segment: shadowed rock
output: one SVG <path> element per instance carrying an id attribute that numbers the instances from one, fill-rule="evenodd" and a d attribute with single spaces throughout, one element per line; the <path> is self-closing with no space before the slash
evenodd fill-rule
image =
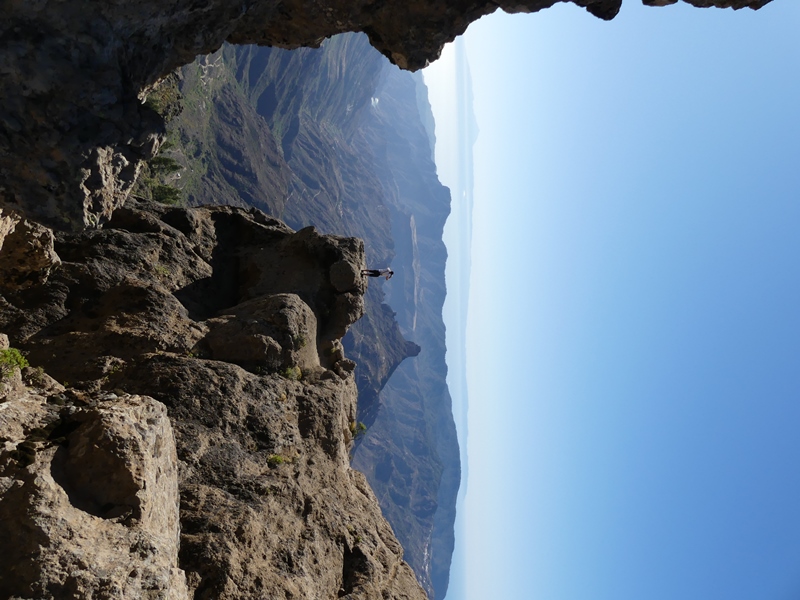
<path id="1" fill-rule="evenodd" d="M 469 23 L 500 8 L 509 13 L 538 11 L 565 0 L 450 0 L 443 2 L 392 0 L 386 2 L 329 0 L 312 4 L 299 0 L 250 0 L 234 3 L 216 0 L 200 4 L 186 0 L 143 0 L 121 3 L 50 0 L 27 2 L 8 0 L 2 3 L 3 20 L 0 24 L 0 73 L 4 74 L 0 95 L 0 205 L 20 210 L 26 216 L 55 228 L 74 230 L 105 223 L 128 196 L 144 160 L 153 156 L 165 138 L 157 94 L 144 103 L 156 82 L 177 67 L 219 48 L 225 40 L 238 44 L 259 44 L 283 47 L 318 46 L 324 38 L 346 31 L 364 31 L 375 47 L 401 68 L 415 70 L 438 58 L 443 45 L 465 31 Z M 570 0 L 603 20 L 615 17 L 622 0 Z M 685 0 L 694 5 L 758 9 L 771 0 Z M 645 0 L 646 5 L 660 6 L 671 3 L 667 0 Z"/>

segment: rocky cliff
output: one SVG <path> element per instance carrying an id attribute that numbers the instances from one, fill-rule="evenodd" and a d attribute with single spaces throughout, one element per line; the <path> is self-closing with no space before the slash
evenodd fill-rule
<path id="1" fill-rule="evenodd" d="M 437 178 L 423 119 L 428 97 L 420 76 L 401 71 L 370 46 L 364 34 L 344 34 L 325 41 L 321 48 L 292 50 L 230 45 L 181 69 L 178 83 L 183 111 L 168 124 L 168 148 L 161 156 L 183 168 L 160 179 L 181 189 L 188 202 L 202 204 L 215 202 L 258 207 L 299 229 L 312 223 L 326 232 L 341 232 L 364 239 L 368 264 L 393 267 L 396 276 L 389 282 L 375 281 L 365 296 L 365 316 L 353 326 L 344 341 L 348 355 L 355 360 L 359 399 L 359 420 L 369 428 L 357 441 L 352 464 L 366 474 L 388 519 L 405 550 L 405 556 L 431 597 L 443 597 L 447 588 L 460 469 L 457 443 L 446 384 L 444 329 L 441 313 L 445 296 L 444 275 L 446 256 L 441 230 L 449 213 L 450 195 Z M 166 98 L 178 96 L 167 85 L 156 93 Z"/>
<path id="2" fill-rule="evenodd" d="M 96 598 L 425 598 L 363 475 L 348 468 L 358 403 L 353 362 L 343 357 L 340 338 L 363 313 L 363 243 L 358 239 L 319 235 L 312 227 L 297 232 L 259 212 L 226 207 L 187 209 L 133 203 L 118 211 L 103 230 L 25 238 L 59 263 L 41 267 L 18 265 L 17 278 L 0 281 L 0 328 L 37 369 L 3 361 L 0 467 L 0 553 L 4 558 L 0 596 L 23 598 L 91 597 Z"/>
<path id="3" fill-rule="evenodd" d="M 153 156 L 163 140 L 163 125 L 159 116 L 143 101 L 154 84 L 177 67 L 218 49 L 225 40 L 237 44 L 253 43 L 283 47 L 318 46 L 324 38 L 341 32 L 364 31 L 377 49 L 402 68 L 417 69 L 437 58 L 443 45 L 465 31 L 470 22 L 499 8 L 508 12 L 534 12 L 564 1 L 571 1 L 604 20 L 615 17 L 623 0 L 454 0 L 431 2 L 416 0 L 360 1 L 326 0 L 244 0 L 236 3 L 220 0 L 199 3 L 188 0 L 139 0 L 132 2 L 108 2 L 77 0 L 3 0 L 0 4 L 0 107 L 0 204 L 5 218 L 12 209 L 51 226 L 70 230 L 108 222 L 114 209 L 124 204 L 144 160 Z M 760 8 L 771 0 L 683 0 L 697 6 Z M 643 0 L 647 5 L 664 6 L 678 0 Z"/>

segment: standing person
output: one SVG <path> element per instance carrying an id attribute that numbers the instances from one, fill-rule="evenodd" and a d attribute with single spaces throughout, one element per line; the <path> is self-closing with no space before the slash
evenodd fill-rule
<path id="1" fill-rule="evenodd" d="M 361 272 L 362 276 L 375 277 L 379 277 L 383 276 L 387 281 L 393 276 L 394 272 L 388 268 L 382 269 L 362 269 Z"/>

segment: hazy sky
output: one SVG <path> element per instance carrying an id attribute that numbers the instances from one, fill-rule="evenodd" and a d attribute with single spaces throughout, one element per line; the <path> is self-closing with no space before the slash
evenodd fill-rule
<path id="1" fill-rule="evenodd" d="M 493 15 L 472 25 L 464 36 L 472 74 L 480 135 L 475 150 L 475 212 L 466 364 L 469 392 L 469 482 L 457 544 L 461 546 L 448 599 L 629 600 L 794 600 L 800 597 L 800 1 L 775 0 L 760 11 L 695 9 L 684 4 L 652 9 L 627 0 L 618 18 L 606 24 L 573 5 L 561 5 L 533 15 Z M 437 121 L 449 112 L 446 57 L 426 73 Z M 439 136 L 437 164 L 453 149 Z"/>

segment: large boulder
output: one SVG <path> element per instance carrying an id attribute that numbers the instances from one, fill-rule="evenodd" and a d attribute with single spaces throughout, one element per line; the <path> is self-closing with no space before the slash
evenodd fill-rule
<path id="1" fill-rule="evenodd" d="M 210 332 L 199 342 L 200 354 L 205 347 L 210 358 L 231 362 L 258 373 L 284 371 L 291 369 L 300 369 L 300 374 L 321 367 L 317 347 L 317 321 L 312 309 L 295 294 L 274 294 L 253 299 L 223 311 L 222 315 L 204 322 Z"/>
<path id="2" fill-rule="evenodd" d="M 0 548 L 4 566 L 0 573 L 0 597 L 43 598 L 154 599 L 184 600 L 189 598 L 183 571 L 178 568 L 179 526 L 178 474 L 174 436 L 164 405 L 150 398 L 130 395 L 65 393 L 64 388 L 42 373 L 28 371 L 30 385 L 5 398 L 0 413 L 0 430 L 3 434 L 0 462 Z"/>

